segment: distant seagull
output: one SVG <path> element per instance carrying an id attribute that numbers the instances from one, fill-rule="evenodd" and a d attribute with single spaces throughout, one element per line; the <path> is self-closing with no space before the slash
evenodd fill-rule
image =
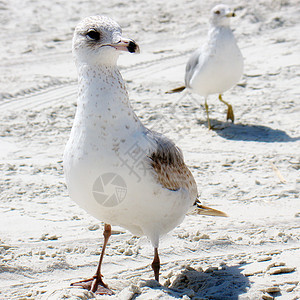
<path id="1" fill-rule="evenodd" d="M 159 280 L 160 262 L 158 252 L 159 238 L 180 224 L 189 210 L 194 207 L 197 213 L 206 215 L 227 216 L 223 213 L 208 207 L 202 206 L 197 198 L 197 186 L 193 176 L 185 164 L 182 153 L 171 140 L 160 134 L 146 128 L 137 117 L 130 104 L 124 82 L 116 64 L 120 51 L 139 52 L 139 46 L 132 40 L 122 38 L 121 29 L 117 23 L 108 17 L 100 16 L 92 16 L 85 19 L 76 27 L 73 40 L 73 50 L 79 74 L 79 89 L 78 104 L 74 122 L 64 154 L 64 167 L 67 186 L 72 199 L 93 216 L 105 222 L 104 231 L 104 243 L 96 273 L 92 278 L 71 284 L 75 286 L 79 286 L 100 294 L 114 294 L 102 280 L 101 267 L 106 245 L 111 234 L 111 224 L 121 226 L 138 236 L 146 235 L 150 240 L 154 248 L 154 259 L 152 263 L 155 279 Z"/>
<path id="2" fill-rule="evenodd" d="M 243 72 L 243 58 L 230 27 L 230 18 L 235 16 L 235 12 L 225 5 L 221 4 L 214 7 L 211 11 L 211 17 L 210 19 L 211 27 L 208 33 L 208 42 L 194 52 L 187 63 L 185 77 L 185 86 L 174 89 L 166 93 L 180 92 L 187 87 L 193 92 L 205 97 L 205 106 L 209 130 L 211 129 L 207 101 L 208 95 L 219 93 L 219 100 L 228 106 L 227 114 L 227 118 L 234 122 L 234 113 L 231 105 L 222 99 L 222 94 L 236 84 L 241 77 Z"/>

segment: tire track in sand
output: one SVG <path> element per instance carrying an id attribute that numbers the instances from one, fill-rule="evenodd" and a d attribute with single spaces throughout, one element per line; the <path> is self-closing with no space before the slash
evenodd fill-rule
<path id="1" fill-rule="evenodd" d="M 19 112 L 23 110 L 40 110 L 47 107 L 71 101 L 75 101 L 77 97 L 77 82 L 71 82 L 69 83 L 64 83 L 59 86 L 56 84 L 52 86 L 48 86 L 37 91 L 33 91 L 21 96 L 12 97 L 0 103 L 0 109 L 4 112 Z M 186 53 L 191 51 L 187 51 L 179 54 L 174 54 L 145 61 L 136 64 L 120 68 L 124 78 L 129 77 L 133 79 L 151 75 L 158 72 L 163 69 L 166 69 L 178 64 L 178 60 L 184 61 Z"/>

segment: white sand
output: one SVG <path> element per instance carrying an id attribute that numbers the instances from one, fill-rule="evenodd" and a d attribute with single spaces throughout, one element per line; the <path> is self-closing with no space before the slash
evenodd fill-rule
<path id="1" fill-rule="evenodd" d="M 70 282 L 94 275 L 102 240 L 102 224 L 88 215 L 69 199 L 64 182 L 61 159 L 74 117 L 76 98 L 76 72 L 71 53 L 71 40 L 74 28 L 81 18 L 97 13 L 109 15 L 118 21 L 123 28 L 124 36 L 135 39 L 141 47 L 141 55 L 124 54 L 118 60 L 136 112 L 147 126 L 164 132 L 180 146 L 196 179 L 203 203 L 225 211 L 231 216 L 227 219 L 195 216 L 188 216 L 182 224 L 162 240 L 160 248 L 161 268 L 161 287 L 154 282 L 151 268 L 152 248 L 146 238 L 135 238 L 121 228 L 116 227 L 107 250 L 103 268 L 104 280 L 117 294 L 112 299 L 270 299 L 300 299 L 300 216 L 299 193 L 300 146 L 299 13 L 299 0 L 266 1 L 224 1 L 237 9 L 232 25 L 245 59 L 245 71 L 240 85 L 225 93 L 223 98 L 233 105 L 236 121 L 234 125 L 224 122 L 226 107 L 213 96 L 208 99 L 212 121 L 220 130 L 207 131 L 203 99 L 195 95 L 183 94 L 166 95 L 164 91 L 182 85 L 185 65 L 190 53 L 206 38 L 208 9 L 220 2 L 188 1 L 179 0 L 171 1 L 56 1 L 12 0 L 0 2 L 1 38 L 0 59 L 0 109 L 1 113 L 0 134 L 1 199 L 0 216 L 0 299 L 87 299 L 95 297 L 90 293 L 69 287 Z M 270 294 L 272 286 L 279 292 Z M 283 271 L 289 272 L 284 274 L 272 274 Z"/>

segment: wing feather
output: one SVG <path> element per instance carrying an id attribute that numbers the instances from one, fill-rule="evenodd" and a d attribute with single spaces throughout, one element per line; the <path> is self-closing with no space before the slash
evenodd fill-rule
<path id="1" fill-rule="evenodd" d="M 185 79 L 185 85 L 186 87 L 190 87 L 190 81 L 199 63 L 201 55 L 202 50 L 199 48 L 193 53 L 188 61 L 186 66 Z"/>
<path id="2" fill-rule="evenodd" d="M 196 201 L 197 195 L 197 186 L 194 178 L 192 174 L 186 165 L 181 151 L 171 140 L 160 134 L 152 131 L 147 134 L 152 134 L 151 138 L 155 141 L 156 149 L 148 156 L 150 160 L 150 164 L 155 174 L 157 180 L 163 187 L 173 191 L 176 191 L 184 187 L 190 194 L 192 198 Z"/>

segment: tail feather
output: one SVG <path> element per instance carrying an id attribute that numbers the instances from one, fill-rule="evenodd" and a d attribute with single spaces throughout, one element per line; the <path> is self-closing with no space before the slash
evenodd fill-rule
<path id="1" fill-rule="evenodd" d="M 227 217 L 229 216 L 225 213 L 221 211 L 205 206 L 197 203 L 197 209 L 196 213 L 198 214 L 210 216 L 212 216 Z"/>
<path id="2" fill-rule="evenodd" d="M 175 88 L 171 90 L 164 92 L 167 94 L 177 93 L 182 91 L 187 87 L 183 86 L 180 86 L 182 87 Z"/>

